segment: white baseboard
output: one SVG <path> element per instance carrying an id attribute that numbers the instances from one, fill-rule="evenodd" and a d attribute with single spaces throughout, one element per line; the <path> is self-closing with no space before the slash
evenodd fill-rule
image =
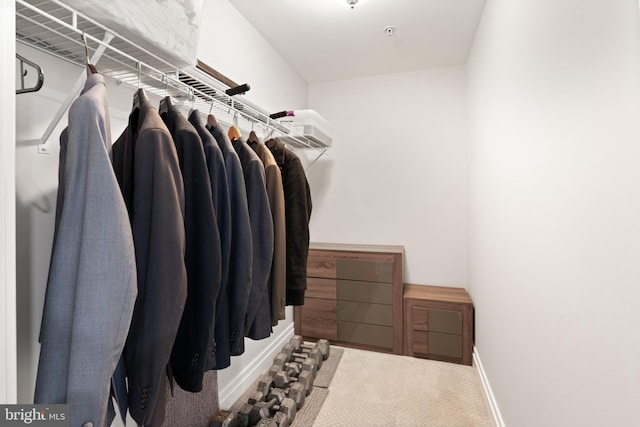
<path id="1" fill-rule="evenodd" d="M 476 347 L 474 345 L 474 350 L 473 355 L 474 365 L 476 368 L 479 376 L 489 405 L 494 419 L 494 421 L 497 427 L 506 427 L 491 387 L 487 376 L 481 361 L 480 356 Z"/>
<path id="2" fill-rule="evenodd" d="M 229 409 L 239 399 L 258 377 L 268 370 L 272 364 L 273 359 L 294 334 L 294 324 L 290 323 L 279 335 L 270 337 L 268 344 L 233 378 L 225 382 L 224 387 L 219 381 L 219 407 L 222 409 Z"/>

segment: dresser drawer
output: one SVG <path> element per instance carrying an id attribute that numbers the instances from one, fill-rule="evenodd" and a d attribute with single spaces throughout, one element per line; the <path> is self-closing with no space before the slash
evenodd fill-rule
<path id="1" fill-rule="evenodd" d="M 405 343 L 404 347 L 406 355 L 446 361 L 468 365 L 472 365 L 473 339 L 473 304 L 466 291 L 460 288 L 455 288 L 405 284 L 404 308 L 405 326 L 404 333 Z"/>
<path id="2" fill-rule="evenodd" d="M 374 304 L 346 301 L 338 301 L 338 312 L 337 317 L 339 321 L 345 321 L 385 326 L 393 326 L 393 310 L 391 305 Z"/>
<path id="3" fill-rule="evenodd" d="M 305 298 L 314 298 L 331 299 L 335 300 L 337 292 L 337 286 L 336 279 L 331 279 L 312 277 L 307 277 L 307 288 L 305 294 Z"/>
<path id="4" fill-rule="evenodd" d="M 335 300 L 330 300 L 310 298 L 305 298 L 305 303 L 301 311 L 301 332 L 304 336 L 322 338 L 333 340 L 337 340 L 337 309 Z"/>
<path id="5" fill-rule="evenodd" d="M 462 314 L 460 311 L 456 311 L 436 309 L 428 309 L 428 318 L 427 323 L 429 332 L 438 332 L 450 334 L 455 334 L 459 335 L 462 334 Z"/>
<path id="6" fill-rule="evenodd" d="M 344 321 L 338 321 L 338 340 L 344 342 L 393 349 L 393 327 L 366 324 L 362 323 L 356 323 Z"/>
<path id="7" fill-rule="evenodd" d="M 413 318 L 412 324 L 414 330 L 421 331 L 426 331 L 439 332 L 451 334 L 462 334 L 463 325 L 462 322 L 462 313 L 459 311 L 436 309 L 417 306 L 413 306 L 412 312 Z"/>
<path id="8" fill-rule="evenodd" d="M 307 265 L 307 277 L 332 278 L 336 278 L 336 266 L 337 264 L 335 255 L 321 253 L 323 252 L 310 251 L 308 256 Z"/>
<path id="9" fill-rule="evenodd" d="M 458 359 L 463 357 L 463 343 L 462 336 L 432 332 L 418 332 L 414 332 L 413 351 L 415 354 L 429 356 L 441 356 Z"/>
<path id="10" fill-rule="evenodd" d="M 425 356 L 429 354 L 427 344 L 428 336 L 426 331 L 412 331 L 412 340 L 410 344 L 411 348 L 411 355 L 421 355 Z"/>
<path id="11" fill-rule="evenodd" d="M 376 282 L 393 283 L 393 263 L 389 262 L 347 259 L 338 259 L 336 269 L 337 278 L 351 280 Z"/>
<path id="12" fill-rule="evenodd" d="M 414 306 L 411 313 L 413 317 L 412 325 L 412 329 L 418 331 L 428 331 L 428 315 L 429 311 L 427 308 L 416 306 Z"/>
<path id="13" fill-rule="evenodd" d="M 393 294 L 393 286 L 388 283 L 379 283 L 363 282 L 339 279 L 337 282 L 337 299 L 347 301 L 362 302 L 380 304 L 389 304 L 392 302 Z"/>
<path id="14" fill-rule="evenodd" d="M 403 293 L 403 263 L 404 249 L 400 246 L 322 243 L 310 243 L 307 261 L 307 286 L 304 305 L 294 307 L 294 323 L 295 333 L 311 339 L 325 338 L 338 345 L 404 354 Z"/>

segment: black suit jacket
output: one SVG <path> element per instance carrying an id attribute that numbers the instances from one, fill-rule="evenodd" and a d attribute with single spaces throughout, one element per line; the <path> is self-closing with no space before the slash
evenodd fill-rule
<path id="1" fill-rule="evenodd" d="M 220 353 L 222 365 L 226 367 L 230 364 L 229 313 L 229 300 L 228 287 L 230 282 L 229 275 L 229 269 L 231 258 L 232 228 L 231 205 L 228 181 L 223 153 L 217 144 L 212 134 L 207 130 L 202 122 L 198 112 L 194 109 L 189 116 L 189 121 L 197 131 L 202 141 L 211 187 L 213 204 L 215 209 L 218 229 L 220 236 L 221 260 L 221 278 L 220 287 L 216 301 L 215 318 L 210 333 L 210 343 L 212 351 L 208 352 L 208 357 L 205 367 L 206 371 L 213 369 L 217 366 L 216 361 L 217 354 Z"/>
<path id="2" fill-rule="evenodd" d="M 246 186 L 253 247 L 253 263 L 251 288 L 245 325 L 248 337 L 254 339 L 262 339 L 268 337 L 271 332 L 271 309 L 269 283 L 274 251 L 274 235 L 272 214 L 267 194 L 264 165 L 256 153 L 243 141 L 239 139 L 233 141 L 233 146 L 239 157 L 242 165 Z"/>
<path id="3" fill-rule="evenodd" d="M 242 166 L 239 158 L 227 136 L 217 127 L 209 128 L 223 154 L 227 176 L 230 197 L 231 217 L 231 240 L 228 291 L 228 318 L 219 313 L 217 320 L 215 333 L 216 339 L 216 369 L 224 369 L 230 365 L 230 355 L 241 355 L 244 351 L 245 323 L 248 303 L 252 280 L 253 256 L 253 247 L 246 189 Z M 225 330 L 222 325 L 224 321 L 228 322 L 228 332 L 229 352 L 226 352 Z"/>
<path id="4" fill-rule="evenodd" d="M 138 284 L 138 294 L 124 352 L 124 357 L 128 380 L 128 404 L 130 414 L 139 425 L 150 426 L 162 426 L 165 414 L 165 403 L 166 369 L 183 311 L 187 293 L 187 279 L 184 261 L 185 249 L 183 180 L 180 172 L 176 150 L 169 132 L 157 112 L 147 100 L 141 100 L 139 109 L 134 110 L 129 119 L 129 125 L 113 146 L 113 157 L 114 169 L 123 194 L 131 222 L 135 249 Z"/>
<path id="5" fill-rule="evenodd" d="M 171 356 L 172 373 L 180 387 L 187 391 L 196 392 L 202 390 L 202 381 L 208 354 L 213 350 L 210 346 L 210 335 L 221 278 L 221 257 L 220 240 L 212 198 L 212 192 L 202 142 L 196 130 L 174 105 L 169 105 L 166 112 L 161 115 L 174 140 L 184 183 L 185 203 L 185 211 L 184 220 L 186 236 L 186 252 L 185 259 L 188 281 L 188 294 L 184 311 Z"/>
<path id="6" fill-rule="evenodd" d="M 301 162 L 295 153 L 287 149 L 279 139 L 275 138 L 266 142 L 266 146 L 270 149 L 281 171 L 285 200 L 286 234 L 286 251 L 287 255 L 286 264 L 286 305 L 303 305 L 306 287 L 307 262 L 309 246 L 309 224 L 312 208 L 312 203 L 309 185 Z"/>

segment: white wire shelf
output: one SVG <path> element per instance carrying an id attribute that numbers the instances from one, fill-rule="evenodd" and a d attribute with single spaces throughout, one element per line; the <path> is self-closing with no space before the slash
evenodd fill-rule
<path id="1" fill-rule="evenodd" d="M 140 88 L 151 94 L 161 97 L 172 96 L 177 102 L 206 114 L 211 110 L 223 123 L 234 124 L 244 130 L 250 130 L 256 125 L 263 127 L 268 135 L 286 136 L 287 144 L 297 148 L 316 148 L 326 150 L 324 145 L 298 134 L 289 127 L 271 118 L 264 111 L 248 102 L 230 96 L 225 93 L 226 86 L 199 70 L 180 70 L 161 57 L 138 45 L 57 0 L 16 0 L 16 40 L 62 59 L 84 67 L 89 55 L 100 74 L 133 88 Z M 82 39 L 83 33 L 86 37 L 88 52 Z M 45 142 L 49 135 L 45 134 L 41 142 Z M 52 131 L 57 122 L 49 127 Z M 58 121 L 63 114 L 56 115 Z M 69 105 L 63 105 L 65 112 Z"/>

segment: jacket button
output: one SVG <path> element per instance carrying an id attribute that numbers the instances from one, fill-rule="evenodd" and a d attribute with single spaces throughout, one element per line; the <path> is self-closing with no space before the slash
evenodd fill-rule
<path id="1" fill-rule="evenodd" d="M 93 427 L 93 423 L 91 421 L 87 421 L 82 424 L 82 427 Z"/>
<path id="2" fill-rule="evenodd" d="M 199 357 L 199 353 L 195 353 L 192 358 L 190 365 L 190 369 L 193 370 L 197 369 Z"/>

